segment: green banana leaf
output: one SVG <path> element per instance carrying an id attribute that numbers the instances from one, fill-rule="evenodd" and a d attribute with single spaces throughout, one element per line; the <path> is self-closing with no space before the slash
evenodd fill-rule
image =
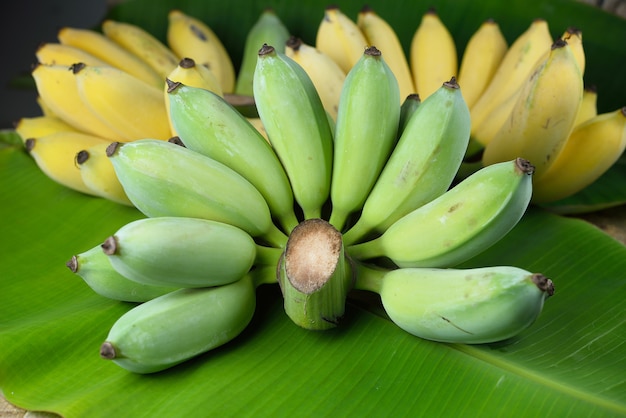
<path id="1" fill-rule="evenodd" d="M 72 255 L 96 245 L 122 225 L 143 216 L 136 210 L 77 193 L 55 184 L 42 173 L 9 132 L 0 141 L 0 197 L 3 211 L 0 282 L 0 390 L 11 403 L 28 410 L 51 411 L 68 417 L 127 416 L 450 416 L 566 416 L 605 417 L 626 416 L 626 343 L 626 247 L 597 228 L 581 220 L 560 216 L 539 208 L 531 208 L 507 238 L 461 266 L 512 265 L 545 274 L 554 280 L 556 290 L 536 323 L 512 340 L 497 344 L 472 346 L 434 343 L 406 334 L 386 318 L 375 295 L 357 293 L 350 299 L 345 320 L 337 330 L 322 332 L 305 331 L 292 324 L 283 312 L 278 287 L 267 284 L 258 289 L 258 308 L 252 324 L 233 342 L 172 369 L 152 375 L 134 375 L 99 357 L 98 348 L 116 319 L 134 305 L 101 298 L 64 266 Z M 455 2 L 451 0 L 436 3 L 440 13 L 461 44 L 484 18 L 496 16 L 509 40 L 524 29 L 532 17 L 547 17 L 556 37 L 569 24 L 582 27 L 589 50 L 589 74 L 597 76 L 601 108 L 608 110 L 621 105 L 626 79 L 604 75 L 605 69 L 617 69 L 624 62 L 626 26 L 624 21 L 579 3 L 564 1 Z M 111 16 L 138 23 L 163 36 L 166 11 L 175 6 L 200 17 L 212 25 L 236 56 L 246 32 L 262 8 L 270 5 L 306 39 L 312 39 L 323 4 L 309 0 L 297 2 L 210 2 L 137 0 L 124 3 L 111 11 Z M 397 23 L 401 36 L 407 40 L 429 2 L 369 2 L 380 14 Z M 340 3 L 341 8 L 354 16 L 361 3 Z"/>
<path id="2" fill-rule="evenodd" d="M 134 304 L 117 302 L 97 295 L 63 264 L 73 255 L 96 245 L 125 223 L 143 216 L 136 210 L 65 189 L 48 179 L 18 145 L 0 147 L 0 190 L 4 214 L 0 252 L 3 258 L 0 287 L 0 387 L 7 400 L 28 410 L 51 411 L 68 417 L 127 416 L 337 416 L 529 416 L 626 416 L 624 369 L 626 326 L 626 247 L 588 223 L 532 208 L 504 240 L 463 266 L 514 265 L 551 276 L 557 289 L 536 323 L 512 340 L 497 344 L 472 346 L 436 343 L 408 335 L 384 317 L 376 295 L 355 295 L 349 304 L 345 320 L 337 330 L 321 332 L 306 331 L 295 326 L 283 312 L 280 292 L 275 285 L 265 285 L 258 289 L 259 306 L 251 326 L 231 343 L 165 372 L 149 375 L 135 375 L 98 356 L 99 347 L 115 320 Z"/>

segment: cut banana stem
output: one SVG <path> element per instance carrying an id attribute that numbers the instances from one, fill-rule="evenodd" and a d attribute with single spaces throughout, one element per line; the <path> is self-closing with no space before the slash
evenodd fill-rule
<path id="1" fill-rule="evenodd" d="M 347 294 L 354 284 L 350 264 L 345 256 L 340 232 L 329 223 L 321 219 L 308 219 L 299 224 L 291 233 L 278 268 L 279 283 L 283 294 L 285 312 L 294 323 L 306 329 L 323 330 L 336 327 L 344 314 Z"/>
<path id="2" fill-rule="evenodd" d="M 406 331 L 421 338 L 442 342 L 472 344 L 497 342 L 516 336 L 536 321 L 542 310 L 545 300 L 554 294 L 554 286 L 551 280 L 541 274 L 534 274 L 523 269 L 507 266 L 499 266 L 469 269 L 404 268 L 393 270 L 384 270 L 358 263 L 355 288 L 379 293 L 386 312 L 394 323 Z"/>

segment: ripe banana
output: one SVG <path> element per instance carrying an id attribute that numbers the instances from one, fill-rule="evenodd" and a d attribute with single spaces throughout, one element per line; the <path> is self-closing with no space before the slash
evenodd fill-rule
<path id="1" fill-rule="evenodd" d="M 324 9 L 324 16 L 319 25 L 316 33 L 315 48 L 331 57 L 342 69 L 347 74 L 355 63 L 362 57 L 364 49 L 368 46 L 368 41 L 356 22 L 352 20 L 342 12 L 338 6 L 334 5 L 330 5 Z"/>
<path id="2" fill-rule="evenodd" d="M 470 126 L 469 111 L 465 103 L 460 87 L 453 78 L 420 104 L 411 117 L 364 204 L 360 218 L 344 235 L 344 240 L 347 244 L 356 242 L 369 233 L 377 231 L 382 232 L 403 216 L 444 193 L 450 186 L 461 163 L 468 143 Z"/>
<path id="3" fill-rule="evenodd" d="M 69 269 L 83 279 L 88 286 L 96 293 L 107 298 L 127 302 L 144 302 L 178 289 L 176 287 L 145 285 L 128 279 L 117 272 L 112 266 L 107 256 L 102 250 L 101 246 L 97 245 L 79 254 L 73 256 L 66 264 Z"/>
<path id="4" fill-rule="evenodd" d="M 171 108 L 170 114 L 174 128 L 187 148 L 207 156 L 231 168 L 249 181 L 263 195 L 274 218 L 278 219 L 286 231 L 293 229 L 298 223 L 294 210 L 294 198 L 289 180 L 280 161 L 269 144 L 250 122 L 223 99 L 210 91 L 176 83 L 169 83 L 168 96 Z"/>
<path id="5" fill-rule="evenodd" d="M 598 115 L 575 127 L 561 151 L 545 173 L 533 180 L 533 203 L 544 203 L 556 201 L 572 195 L 590 185 L 609 169 L 620 157 L 624 153 L 626 146 L 626 107 L 614 111 Z"/>
<path id="6" fill-rule="evenodd" d="M 155 71 L 162 79 L 162 84 L 167 75 L 177 66 L 179 59 L 170 48 L 153 35 L 144 29 L 136 25 L 129 23 L 107 19 L 102 23 L 101 28 L 104 35 L 133 54 L 138 57 Z"/>
<path id="7" fill-rule="evenodd" d="M 156 298 L 132 308 L 124 314 L 114 323 L 100 349 L 100 356 L 131 372 L 143 374 L 161 371 L 222 345 L 232 340 L 246 328 L 253 317 L 256 307 L 256 296 L 254 283 L 251 276 L 247 275 L 233 283 L 217 287 L 190 289 L 180 289 Z"/>
<path id="8" fill-rule="evenodd" d="M 365 49 L 362 57 L 352 68 L 346 78 L 340 97 L 337 121 L 335 128 L 331 194 L 332 209 L 329 222 L 341 232 L 349 215 L 361 208 L 378 177 L 396 141 L 400 115 L 400 100 L 398 82 L 380 51 L 374 46 Z"/>
<path id="9" fill-rule="evenodd" d="M 75 158 L 75 162 L 79 169 L 80 175 L 84 183 L 94 194 L 123 205 L 134 206 L 128 198 L 115 172 L 113 165 L 106 154 L 106 150 L 110 143 L 109 141 L 102 141 L 102 142 L 91 146 L 78 152 Z"/>
<path id="10" fill-rule="evenodd" d="M 152 138 L 166 140 L 172 135 L 163 95 L 163 91 L 144 82 L 119 69 L 112 67 L 97 67 L 82 65 L 74 65 L 74 71 L 79 94 L 86 107 L 104 123 L 108 125 L 127 141 L 143 138 Z"/>
<path id="11" fill-rule="evenodd" d="M 506 161 L 519 156 L 528 160 L 535 166 L 536 176 L 540 177 L 550 166 L 565 143 L 573 128 L 580 106 L 584 89 L 582 75 L 574 55 L 566 41 L 557 38 L 548 57 L 534 68 L 531 76 L 523 86 L 508 119 L 496 135 L 486 147 L 483 156 L 483 163 L 487 165 L 497 162 Z"/>
<path id="12" fill-rule="evenodd" d="M 290 36 L 289 30 L 283 23 L 275 11 L 271 8 L 267 8 L 262 11 L 257 20 L 249 30 L 247 34 L 240 66 L 235 84 L 235 93 L 242 95 L 253 96 L 253 84 L 254 74 L 260 49 L 266 44 L 274 47 L 276 51 L 284 53 L 285 49 L 285 45 Z"/>
<path id="13" fill-rule="evenodd" d="M 179 10 L 173 9 L 168 14 L 167 43 L 171 50 L 181 59 L 190 58 L 200 65 L 207 67 L 217 78 L 221 91 L 230 93 L 234 91 L 236 73 L 231 58 L 225 47 L 217 35 L 206 23 Z"/>
<path id="14" fill-rule="evenodd" d="M 554 294 L 554 283 L 542 274 L 530 272 L 517 267 L 499 266 L 469 269 L 404 268 L 388 271 L 375 269 L 361 265 L 358 269 L 356 288 L 372 291 L 380 295 L 384 309 L 392 321 L 402 329 L 420 338 L 447 343 L 478 344 L 498 342 L 518 335 L 536 321 L 542 310 L 545 300 Z"/>
<path id="15" fill-rule="evenodd" d="M 103 66 L 108 65 L 108 63 L 89 53 L 83 50 L 73 46 L 57 43 L 44 43 L 39 46 L 35 54 L 39 63 L 47 65 L 60 65 L 68 67 L 76 63 L 84 63 L 88 65 Z"/>
<path id="16" fill-rule="evenodd" d="M 387 257 L 400 267 L 452 267 L 474 256 L 483 251 L 506 235 L 521 218 L 531 200 L 533 167 L 525 160 L 519 158 L 514 160 L 490 165 L 479 170 L 436 199 L 411 212 L 394 223 L 380 236 L 369 241 L 347 247 L 348 256 L 361 260 L 374 259 L 380 257 Z"/>
<path id="17" fill-rule="evenodd" d="M 597 100 L 598 96 L 597 89 L 595 85 L 586 86 L 583 92 L 583 96 L 581 104 L 574 125 L 576 127 L 582 123 L 587 121 L 594 117 L 598 115 L 597 104 Z"/>
<path id="18" fill-rule="evenodd" d="M 172 135 L 179 135 L 174 128 L 170 110 L 170 96 L 168 92 L 171 82 L 183 84 L 189 86 L 205 89 L 213 92 L 222 97 L 224 95 L 219 81 L 209 68 L 203 65 L 197 65 L 195 60 L 191 58 L 183 58 L 175 69 L 169 74 L 163 87 L 165 106 L 169 120 L 170 128 Z"/>
<path id="19" fill-rule="evenodd" d="M 368 46 L 374 46 L 384 54 L 385 61 L 395 76 L 399 87 L 400 94 L 400 98 L 404 98 L 411 94 L 415 94 L 417 90 L 414 85 L 413 78 L 404 49 L 393 27 L 369 6 L 364 6 L 359 12 L 357 18 L 357 25 L 361 30 L 368 42 Z"/>
<path id="20" fill-rule="evenodd" d="M 230 224 L 239 227 L 254 237 L 261 238 L 278 247 L 284 246 L 287 238 L 272 222 L 270 211 L 262 196 L 254 186 L 229 167 L 210 158 L 186 148 L 166 141 L 151 139 L 144 139 L 126 143 L 112 143 L 106 152 L 113 163 L 115 171 L 131 202 L 148 217 L 173 216 L 207 219 Z"/>
<path id="21" fill-rule="evenodd" d="M 21 138 L 23 142 L 30 138 L 36 138 L 49 135 L 53 133 L 69 131 L 79 132 L 76 128 L 59 118 L 54 116 L 44 115 L 32 117 L 21 117 L 15 124 L 15 131 Z"/>
<path id="22" fill-rule="evenodd" d="M 71 131 L 65 132 L 58 132 L 35 138 L 29 138 L 24 141 L 25 147 L 43 173 L 56 182 L 62 185 L 89 195 L 98 195 L 88 187 L 87 187 L 82 179 L 80 172 L 75 161 L 75 157 L 79 151 L 101 143 L 109 142 L 106 139 L 83 133 Z"/>
<path id="23" fill-rule="evenodd" d="M 38 94 L 45 106 L 55 115 L 82 132 L 92 135 L 108 138 L 112 141 L 121 141 L 126 139 L 94 114 L 84 103 L 79 92 L 75 73 L 84 65 L 79 64 L 68 66 L 37 64 L 31 74 L 36 84 Z"/>
<path id="24" fill-rule="evenodd" d="M 414 84 L 419 95 L 424 100 L 436 91 L 446 81 L 458 75 L 458 61 L 456 47 L 453 37 L 440 18 L 435 9 L 431 7 L 423 16 L 411 40 L 409 58 Z"/>
<path id="25" fill-rule="evenodd" d="M 259 52 L 259 57 L 254 75 L 254 95 L 258 112 L 268 135 L 271 144 L 283 165 L 291 183 L 294 196 L 306 218 L 320 218 L 322 207 L 329 197 L 332 161 L 333 141 L 329 118 L 314 86 L 304 69 L 284 54 L 279 52 L 269 45 L 265 45 Z"/>
<path id="26" fill-rule="evenodd" d="M 101 33 L 94 30 L 70 27 L 62 27 L 56 36 L 61 44 L 71 46 L 82 50 L 101 60 L 134 76 L 154 86 L 159 87 L 163 86 L 163 78 L 140 58 L 127 50 Z M 81 60 L 70 63 L 83 62 L 89 65 L 97 65 Z"/>
<path id="27" fill-rule="evenodd" d="M 565 40 L 570 46 L 577 62 L 581 73 L 583 76 L 585 71 L 586 61 L 585 54 L 583 44 L 582 31 L 575 27 L 568 27 L 564 33 L 561 37 L 561 39 Z"/>
<path id="28" fill-rule="evenodd" d="M 550 49 L 552 39 L 546 19 L 535 19 L 525 31 L 517 37 L 507 50 L 490 82 L 478 99 L 470 109 L 472 124 L 472 138 L 485 147 L 490 140 L 484 138 L 476 131 L 484 124 L 500 127 L 499 123 L 503 124 L 515 100 L 510 97 L 517 95 L 539 60 L 543 58 Z M 506 109 L 499 111 L 506 116 L 500 120 L 491 116 L 493 111 L 503 107 Z"/>
<path id="29" fill-rule="evenodd" d="M 165 216 L 140 219 L 126 224 L 105 240 L 101 246 L 116 271 L 130 280 L 149 285 L 181 287 L 207 287 L 225 285 L 238 280 L 251 269 L 256 257 L 256 245 L 251 236 L 239 228 L 225 223 L 203 219 Z"/>
<path id="30" fill-rule="evenodd" d="M 332 119 L 333 123 L 336 121 L 341 91 L 347 75 L 331 57 L 317 49 L 313 46 L 305 43 L 298 37 L 292 36 L 287 41 L 285 47 L 285 55 L 292 59 L 302 67 L 307 73 L 314 85 L 326 110 Z"/>
<path id="31" fill-rule="evenodd" d="M 462 87 L 465 100 L 470 110 L 485 90 L 494 76 L 508 48 L 508 44 L 502 32 L 498 23 L 492 19 L 485 20 L 469 39 L 464 50 L 459 70 L 458 83 Z"/>

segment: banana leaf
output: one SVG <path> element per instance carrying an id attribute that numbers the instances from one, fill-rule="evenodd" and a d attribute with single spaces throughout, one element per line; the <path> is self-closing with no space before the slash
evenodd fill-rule
<path id="1" fill-rule="evenodd" d="M 134 305 L 99 297 L 64 264 L 73 255 L 98 244 L 119 227 L 143 216 L 133 209 L 68 190 L 45 177 L 11 134 L 2 136 L 0 151 L 0 196 L 3 211 L 0 283 L 0 390 L 8 401 L 26 410 L 54 412 L 67 417 L 130 416 L 453 416 L 572 416 L 605 417 L 626 416 L 626 386 L 624 362 L 626 355 L 626 247 L 588 222 L 555 214 L 540 208 L 530 208 L 517 227 L 496 245 L 461 266 L 512 265 L 543 273 L 554 280 L 556 291 L 535 324 L 513 339 L 501 343 L 475 346 L 434 343 L 406 334 L 386 318 L 375 295 L 352 294 L 344 322 L 334 331 L 314 332 L 299 329 L 283 313 L 279 289 L 271 284 L 258 289 L 258 306 L 252 324 L 231 343 L 167 371 L 151 375 L 134 375 L 99 357 L 98 348 L 116 319 Z M 568 25 L 581 26 L 591 53 L 589 74 L 597 74 L 601 105 L 606 109 L 623 105 L 619 92 L 626 91 L 623 77 L 608 77 L 603 72 L 624 62 L 625 21 L 573 1 L 437 2 L 437 8 L 458 39 L 466 39 L 482 19 L 496 16 L 510 40 L 525 28 L 531 18 L 542 15 L 548 19 L 556 37 Z M 324 4 L 307 0 L 299 2 L 172 2 L 138 0 L 124 3 L 111 11 L 111 16 L 138 23 L 163 36 L 166 11 L 174 6 L 199 16 L 213 26 L 234 53 L 241 50 L 245 33 L 263 7 L 274 6 L 289 25 L 311 40 Z M 379 2 L 369 4 L 396 24 L 406 40 L 429 3 L 403 1 Z M 353 16 L 362 4 L 350 2 L 340 6 Z"/>

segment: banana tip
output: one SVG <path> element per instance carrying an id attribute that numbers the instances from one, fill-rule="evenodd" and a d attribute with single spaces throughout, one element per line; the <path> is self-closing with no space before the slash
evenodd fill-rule
<path id="1" fill-rule="evenodd" d="M 106 149 L 106 154 L 108 157 L 112 157 L 116 152 L 121 145 L 121 143 L 119 142 L 112 142 Z"/>
<path id="2" fill-rule="evenodd" d="M 74 273 L 76 273 L 78 270 L 78 259 L 76 255 L 74 255 L 70 260 L 66 262 L 66 266 Z"/>
<path id="3" fill-rule="evenodd" d="M 546 292 L 549 297 L 553 295 L 555 291 L 553 281 L 548 278 L 542 274 L 538 273 L 532 275 L 532 280 L 535 285 L 542 291 Z"/>
<path id="4" fill-rule="evenodd" d="M 113 344 L 107 341 L 106 341 L 101 345 L 100 350 L 100 357 L 104 359 L 111 360 L 116 358 L 116 352 L 115 348 Z"/>
<path id="5" fill-rule="evenodd" d="M 531 162 L 523 158 L 517 158 L 515 161 L 516 168 L 522 172 L 524 174 L 530 175 L 534 174 L 535 166 L 530 163 Z"/>

